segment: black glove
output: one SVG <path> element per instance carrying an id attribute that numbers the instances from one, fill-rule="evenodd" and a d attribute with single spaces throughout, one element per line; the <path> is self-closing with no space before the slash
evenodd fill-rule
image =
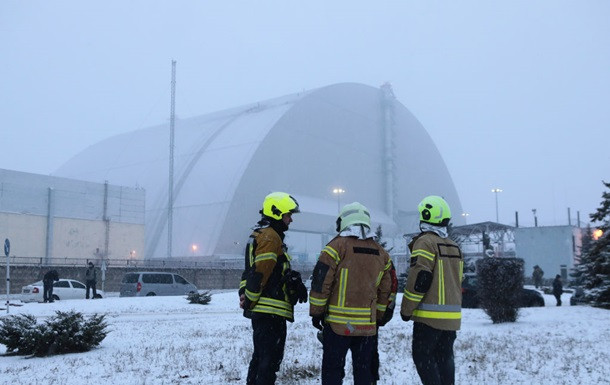
<path id="1" fill-rule="evenodd" d="M 284 274 L 283 278 L 282 279 L 282 283 L 285 283 L 288 287 L 293 288 L 297 288 L 298 284 L 303 282 L 302 281 L 301 276 L 299 272 L 294 270 L 287 270 Z"/>
<path id="2" fill-rule="evenodd" d="M 312 316 L 312 324 L 315 328 L 319 330 L 323 330 L 324 324 L 324 317 L 323 315 L 319 315 L 317 316 Z"/>
<path id="3" fill-rule="evenodd" d="M 290 299 L 291 304 L 294 305 L 298 302 L 301 303 L 307 302 L 308 292 L 307 294 L 307 289 L 303 283 L 299 272 L 292 270 L 288 270 L 282 279 L 282 283 L 286 285 Z"/>
<path id="4" fill-rule="evenodd" d="M 301 281 L 300 285 L 298 285 L 296 292 L 296 293 L 298 297 L 298 302 L 301 303 L 306 303 L 308 298 L 308 293 L 307 289 L 303 283 Z"/>
<path id="5" fill-rule="evenodd" d="M 377 326 L 380 327 L 384 326 L 393 318 L 393 314 L 395 305 L 395 302 L 391 302 L 388 306 L 386 310 L 381 318 L 377 320 Z"/>
<path id="6" fill-rule="evenodd" d="M 403 321 L 407 322 L 410 321 L 411 317 L 412 316 L 406 316 L 401 313 L 401 317 Z"/>

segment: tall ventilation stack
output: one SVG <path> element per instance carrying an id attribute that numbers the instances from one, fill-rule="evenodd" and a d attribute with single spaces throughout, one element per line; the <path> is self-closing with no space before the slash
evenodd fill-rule
<path id="1" fill-rule="evenodd" d="M 381 105 L 383 116 L 384 154 L 385 199 L 385 206 L 386 212 L 391 218 L 395 217 L 394 203 L 395 191 L 395 172 L 394 161 L 395 157 L 394 142 L 394 127 L 395 123 L 394 114 L 394 108 L 395 96 L 392 87 L 390 83 L 386 83 L 381 86 L 382 96 Z"/>

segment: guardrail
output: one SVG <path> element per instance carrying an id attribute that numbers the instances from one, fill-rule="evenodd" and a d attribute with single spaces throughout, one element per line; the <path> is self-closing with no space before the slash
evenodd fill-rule
<path id="1" fill-rule="evenodd" d="M 197 260 L 173 259 L 169 260 L 153 259 L 146 260 L 142 259 L 105 259 L 106 267 L 116 267 L 151 268 L 184 268 L 207 269 L 233 269 L 238 270 L 244 268 L 244 263 L 242 259 L 230 260 Z M 45 257 L 26 257 L 10 256 L 9 260 L 10 266 L 71 267 L 85 267 L 91 260 L 99 269 L 102 265 L 103 259 L 99 258 L 68 258 L 52 257 L 47 264 Z M 294 270 L 308 272 L 313 270 L 315 263 L 305 263 L 293 262 L 291 265 Z"/>

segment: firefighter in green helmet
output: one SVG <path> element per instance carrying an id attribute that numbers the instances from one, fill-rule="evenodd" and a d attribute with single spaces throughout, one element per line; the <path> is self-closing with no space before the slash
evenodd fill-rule
<path id="1" fill-rule="evenodd" d="M 239 290 L 240 306 L 244 311 L 244 317 L 251 319 L 254 348 L 248 371 L 246 385 L 267 385 L 274 384 L 283 358 L 287 327 L 285 321 L 294 322 L 293 309 L 296 302 L 307 302 L 307 291 L 298 272 L 291 270 L 290 263 L 291 259 L 283 242 L 285 234 L 292 220 L 292 213 L 299 213 L 299 205 L 295 198 L 284 192 L 274 192 L 265 197 L 260 219 L 250 236 L 245 255 L 245 267 Z"/>
<path id="2" fill-rule="evenodd" d="M 451 218 L 451 211 L 446 201 L 441 196 L 426 196 L 419 205 L 420 225 L 421 233 L 410 242 L 409 247 L 411 253 L 409 270 L 401 306 L 401 318 L 405 321 L 413 320 L 412 357 L 419 376 L 424 385 L 443 385 L 454 384 L 455 373 L 453 347 L 456 336 L 456 331 L 460 329 L 461 321 L 461 285 L 463 269 L 463 257 L 459 246 L 448 237 L 448 225 Z"/>

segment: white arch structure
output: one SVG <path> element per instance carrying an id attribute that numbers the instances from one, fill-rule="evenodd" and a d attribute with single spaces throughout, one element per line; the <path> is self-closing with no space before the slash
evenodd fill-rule
<path id="1" fill-rule="evenodd" d="M 319 252 L 321 246 L 334 232 L 338 198 L 341 204 L 358 201 L 369 207 L 374 225 L 382 224 L 384 236 L 397 236 L 417 230 L 417 204 L 426 195 L 441 195 L 448 201 L 454 214 L 462 212 L 460 201 L 444 161 L 424 128 L 408 110 L 392 96 L 389 86 L 378 88 L 352 83 L 342 83 L 224 111 L 175 121 L 175 151 L 172 257 L 194 256 L 193 245 L 197 245 L 196 256 L 241 256 L 250 229 L 260 217 L 259 210 L 265 195 L 272 191 L 287 191 L 299 201 L 302 213 L 295 215 L 289 236 L 301 235 L 293 252 L 302 253 Z M 146 258 L 167 258 L 168 151 L 169 129 L 165 124 L 111 137 L 87 148 L 60 167 L 54 175 L 85 180 L 146 188 Z M 308 235 L 325 234 L 311 246 Z M 336 186 L 346 191 L 338 197 L 331 192 Z M 463 224 L 463 217 L 455 215 L 455 225 Z"/>

